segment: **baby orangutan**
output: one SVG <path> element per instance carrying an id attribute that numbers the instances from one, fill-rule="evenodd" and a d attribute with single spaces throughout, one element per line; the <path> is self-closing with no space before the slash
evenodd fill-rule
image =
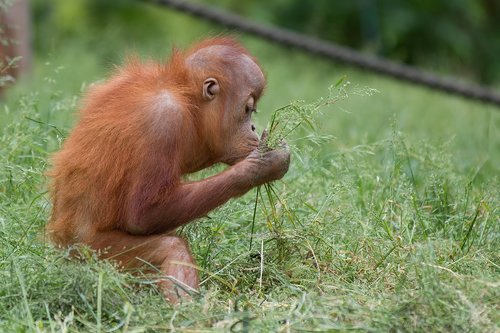
<path id="1" fill-rule="evenodd" d="M 153 264 L 166 276 L 159 284 L 167 299 L 175 303 L 188 289 L 198 289 L 198 274 L 188 246 L 183 239 L 175 235 L 176 228 L 204 215 L 231 199 L 242 195 L 254 187 L 283 177 L 289 168 L 290 154 L 285 144 L 281 149 L 271 150 L 266 147 L 265 131 L 260 143 L 251 118 L 266 83 L 263 73 L 256 61 L 244 48 L 231 38 L 213 38 L 201 42 L 186 52 L 174 51 L 170 61 L 164 64 L 131 60 L 106 81 L 91 88 L 84 101 L 79 120 L 60 150 L 53 158 L 53 167 L 49 174 L 53 179 L 52 188 L 53 212 L 46 230 L 53 242 L 59 246 L 85 244 L 98 251 L 100 257 L 115 260 L 125 268 L 138 268 L 146 262 Z M 220 174 L 199 181 L 184 182 L 181 177 L 220 162 L 231 166 Z"/>

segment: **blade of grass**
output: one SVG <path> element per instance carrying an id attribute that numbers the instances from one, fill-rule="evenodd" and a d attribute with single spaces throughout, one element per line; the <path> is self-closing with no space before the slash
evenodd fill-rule
<path id="1" fill-rule="evenodd" d="M 251 251 L 254 234 L 254 230 L 256 217 L 257 208 L 258 204 L 258 200 L 260 192 L 260 186 L 258 186 L 256 190 L 256 194 L 255 199 L 253 212 L 251 229 L 250 242 L 249 247 L 249 251 Z"/>
<path id="2" fill-rule="evenodd" d="M 102 291 L 103 277 L 104 273 L 102 271 L 100 272 L 99 273 L 98 281 L 97 296 L 97 323 L 96 332 L 100 333 L 102 329 Z"/>
<path id="3" fill-rule="evenodd" d="M 13 266 L 20 285 L 22 296 L 23 301 L 23 305 L 24 305 L 30 329 L 34 332 L 36 331 L 35 324 L 33 318 L 28 301 L 27 290 L 26 292 L 25 281 L 23 275 L 17 264 L 16 264 L 14 260 L 13 259 L 12 264 Z"/>

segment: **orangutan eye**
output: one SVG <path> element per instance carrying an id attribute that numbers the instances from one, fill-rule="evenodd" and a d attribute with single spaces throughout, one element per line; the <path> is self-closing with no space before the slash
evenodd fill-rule
<path id="1" fill-rule="evenodd" d="M 248 115 L 249 114 L 253 112 L 257 112 L 255 106 L 255 101 L 253 97 L 250 97 L 245 107 L 245 111 Z"/>
<path id="2" fill-rule="evenodd" d="M 253 113 L 253 112 L 257 113 L 257 109 L 254 107 L 252 107 L 248 105 L 246 106 L 246 110 L 245 110 L 247 114 Z"/>

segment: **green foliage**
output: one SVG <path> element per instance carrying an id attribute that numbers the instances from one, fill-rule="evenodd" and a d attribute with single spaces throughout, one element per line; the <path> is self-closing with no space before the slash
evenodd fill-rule
<path id="1" fill-rule="evenodd" d="M 350 83 L 345 76 L 338 80 L 335 84 L 329 87 L 327 97 L 322 97 L 311 103 L 306 103 L 303 101 L 295 101 L 273 111 L 270 122 L 266 129 L 266 134 L 265 143 L 267 149 L 284 149 L 283 146 L 290 136 L 303 129 L 307 134 L 299 138 L 301 144 L 307 141 L 316 145 L 320 145 L 333 139 L 333 135 L 323 135 L 318 132 L 318 120 L 324 109 L 348 97 L 350 92 Z M 301 224 L 300 220 L 294 212 L 294 209 L 290 207 L 284 199 L 280 197 L 273 183 L 268 183 L 257 188 L 255 201 L 254 212 L 252 220 L 252 229 L 250 241 L 250 249 L 252 245 L 257 208 L 260 202 L 268 226 L 271 232 L 279 236 L 282 232 L 283 223 Z M 364 88 L 351 91 L 359 95 L 365 95 L 369 96 L 378 91 L 372 88 Z M 292 148 L 296 157 L 300 159 L 302 154 L 297 145 Z"/>
<path id="2" fill-rule="evenodd" d="M 9 70 L 15 67 L 20 58 L 18 57 L 10 58 L 4 55 L 5 54 L 0 54 L 0 89 L 1 89 L 13 83 L 15 79 L 9 74 Z M 10 40 L 6 34 L 5 30 L 0 21 L 0 49 L 6 48 L 15 41 Z M 10 1 L 4 0 L 0 0 L 0 14 L 8 9 L 12 5 Z"/>
<path id="3" fill-rule="evenodd" d="M 276 0 L 262 5 L 261 1 L 253 0 L 239 1 L 215 0 L 210 4 L 222 7 L 261 22 L 273 24 L 329 40 L 373 54 L 379 55 L 432 70 L 462 76 L 488 84 L 498 84 L 500 68 L 496 55 L 500 53 L 500 5 L 494 1 L 435 1 L 431 0 L 421 1 L 414 0 L 340 1 L 320 0 L 314 1 L 292 0 Z M 88 43 L 90 48 L 103 56 L 105 63 L 118 61 L 114 50 L 122 39 L 129 40 L 129 46 L 141 45 L 141 51 L 148 50 L 147 54 L 162 54 L 158 51 L 168 49 L 172 41 L 177 39 L 175 35 L 185 36 L 190 34 L 190 29 L 179 29 L 179 21 L 172 12 L 132 0 L 76 0 L 72 1 L 56 0 L 51 1 L 35 0 L 33 4 L 36 28 L 34 39 L 37 51 L 44 53 L 52 52 L 63 43 L 71 43 L 77 35 L 80 43 Z M 213 29 L 207 26 L 204 33 L 212 33 Z"/>
<path id="4" fill-rule="evenodd" d="M 500 240 L 498 179 L 489 173 L 487 182 L 478 182 L 477 173 L 458 171 L 450 143 L 435 144 L 410 140 L 397 129 L 398 122 L 394 120 L 388 138 L 360 146 L 337 148 L 333 154 L 322 151 L 292 135 L 300 147 L 302 159 L 295 159 L 285 180 L 274 184 L 272 198 L 279 198 L 255 213 L 256 224 L 252 226 L 254 193 L 232 202 L 210 214 L 208 218 L 185 227 L 182 232 L 190 241 L 202 275 L 201 294 L 193 301 L 174 308 L 164 302 L 151 277 L 129 275 L 116 269 L 112 263 L 97 260 L 92 252 L 82 249 L 78 260 L 65 251 L 54 249 L 44 241 L 42 230 L 50 210 L 43 174 L 47 166 L 47 157 L 60 143 L 64 131 L 44 121 L 51 118 L 37 109 L 44 99 L 60 112 L 76 107 L 57 96 L 30 95 L 12 105 L 18 112 L 1 134 L 0 237 L 3 245 L 0 249 L 0 331 L 111 331 L 223 330 L 236 329 L 255 331 L 304 330 L 437 331 L 495 331 L 500 319 L 494 309 L 499 306 L 498 255 Z M 322 121 L 334 120 L 339 113 L 325 114 Z M 382 106 L 373 100 L 378 94 L 369 98 L 375 110 Z M 254 232 L 254 247 L 248 248 L 252 228 Z M 344 137 L 339 129 L 335 135 Z"/>
<path id="5" fill-rule="evenodd" d="M 271 112 L 291 100 L 317 101 L 320 96 L 328 96 L 320 102 L 292 102 L 289 110 L 274 117 L 276 139 L 284 135 L 294 151 L 290 170 L 283 180 L 272 185 L 279 199 L 254 212 L 255 192 L 234 200 L 180 231 L 189 240 L 201 274 L 201 291 L 194 301 L 173 307 L 165 303 L 151 276 L 133 276 L 117 270 L 111 262 L 97 261 L 93 253 L 82 248 L 78 259 L 46 243 L 42 231 L 51 210 L 45 175 L 50 154 L 58 148 L 73 122 L 78 96 L 88 83 L 105 76 L 109 59 L 120 58 L 129 43 L 111 26 L 102 30 L 100 44 L 110 43 L 110 50 L 90 48 L 86 38 L 54 43 L 53 53 L 39 55 L 33 81 L 20 84 L 0 108 L 0 332 L 187 331 L 311 331 L 430 332 L 493 332 L 499 330 L 500 268 L 500 226 L 499 215 L 500 115 L 497 109 L 331 64 L 252 39 L 242 38 L 265 69 L 270 83 L 260 104 L 257 119 L 260 130 L 273 121 Z M 182 35 L 166 35 L 155 51 L 168 53 L 170 39 L 184 46 L 208 30 L 218 32 L 217 28 L 171 13 L 157 14 L 168 25 L 174 21 Z M 367 98 L 354 83 L 345 88 L 350 98 L 340 98 L 330 105 L 327 87 L 344 73 L 352 81 L 381 91 Z M 135 41 L 140 52 L 149 54 L 152 41 Z M 285 125 L 287 117 L 306 126 L 288 133 L 294 126 Z M 305 140 L 311 134 L 317 138 L 334 135 L 334 140 Z M 330 97 L 346 95 L 334 89 Z M 213 169 L 196 176 L 205 177 Z M 251 234 L 254 242 L 249 250 Z"/>
<path id="6" fill-rule="evenodd" d="M 498 84 L 500 75 L 500 65 L 497 58 L 500 53 L 500 3 L 496 1 L 398 0 L 369 0 L 347 1 L 315 0 L 278 0 L 264 4 L 257 0 L 246 0 L 244 4 L 223 0 L 215 0 L 211 4 L 224 7 L 245 16 L 315 36 L 370 53 L 436 71 L 463 76 L 485 83 Z"/>
<path id="7" fill-rule="evenodd" d="M 294 101 L 273 111 L 269 125 L 267 127 L 268 131 L 267 146 L 273 149 L 277 147 L 281 141 L 289 138 L 289 136 L 298 130 L 302 129 L 306 129 L 306 135 L 299 140 L 306 140 L 318 144 L 333 139 L 333 137 L 321 135 L 318 131 L 319 127 L 319 116 L 323 115 L 324 110 L 336 103 L 349 97 L 349 94 L 354 94 L 360 96 L 370 96 L 378 92 L 376 89 L 367 87 L 363 88 L 355 87 L 350 87 L 351 83 L 346 80 L 346 76 L 339 78 L 336 83 L 328 88 L 328 95 L 325 97 L 321 97 L 311 103 L 306 103 L 303 101 Z"/>

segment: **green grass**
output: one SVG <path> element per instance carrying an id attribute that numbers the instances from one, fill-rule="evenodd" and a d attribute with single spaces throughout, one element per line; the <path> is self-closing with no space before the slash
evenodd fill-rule
<path id="1" fill-rule="evenodd" d="M 500 110 L 337 65 L 249 38 L 242 38 L 266 70 L 270 82 L 256 118 L 261 130 L 270 119 L 271 111 L 298 99 L 312 101 L 328 94 L 328 87 L 345 74 L 351 83 L 350 97 L 324 109 L 318 132 L 336 138 L 319 146 L 300 138 L 308 133 L 298 131 L 288 140 L 295 146 L 290 171 L 283 180 L 273 185 L 279 196 L 295 215 L 292 223 L 282 202 L 275 207 L 279 224 L 270 224 L 261 207 L 256 212 L 252 248 L 250 243 L 255 195 L 254 190 L 211 213 L 209 217 L 188 225 L 180 231 L 189 241 L 201 271 L 202 289 L 193 302 L 173 307 L 165 302 L 150 276 L 131 276 L 116 270 L 111 262 L 98 261 L 92 252 L 84 251 L 81 260 L 70 259 L 67 251 L 54 250 L 44 239 L 41 232 L 51 210 L 46 192 L 48 159 L 72 126 L 82 85 L 104 77 L 110 65 L 78 43 L 38 57 L 34 82 L 19 85 L 3 106 L 0 119 L 0 332 L 41 331 L 45 332 L 146 331 L 315 331 L 430 332 L 492 332 L 500 330 L 500 177 Z M 207 30 L 215 32 L 217 28 L 166 12 L 165 17 L 192 29 L 180 36 L 168 36 L 158 53 L 168 53 L 170 40 L 184 46 Z M 368 97 L 351 93 L 366 86 L 377 89 L 379 93 Z M 116 58 L 129 45 L 116 43 Z M 136 44 L 146 54 L 151 46 Z"/>

